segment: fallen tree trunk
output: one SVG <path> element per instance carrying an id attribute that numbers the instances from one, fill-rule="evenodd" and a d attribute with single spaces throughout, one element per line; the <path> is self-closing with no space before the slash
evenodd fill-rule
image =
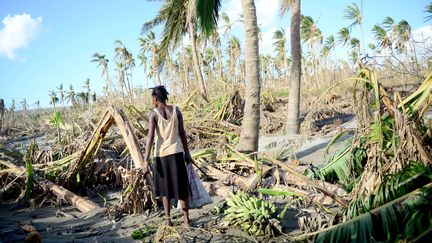
<path id="1" fill-rule="evenodd" d="M 306 185 L 317 189 L 337 202 L 341 205 L 346 208 L 348 208 L 348 201 L 344 200 L 334 193 L 307 177 L 301 174 L 286 164 L 280 161 L 263 154 L 263 158 L 281 167 L 291 174 L 295 176 L 297 178 L 306 183 Z"/>
<path id="2" fill-rule="evenodd" d="M 68 190 L 63 187 L 57 185 L 50 181 L 40 177 L 33 173 L 33 180 L 43 188 L 50 191 L 58 197 L 66 201 L 75 207 L 82 212 L 88 212 L 95 209 L 97 209 L 100 207 L 98 205 L 89 200 L 79 196 Z M 4 161 L 0 161 L 4 165 L 10 168 L 12 173 L 13 173 L 17 176 L 21 176 L 26 173 L 26 169 L 22 166 L 17 166 L 10 162 Z"/>

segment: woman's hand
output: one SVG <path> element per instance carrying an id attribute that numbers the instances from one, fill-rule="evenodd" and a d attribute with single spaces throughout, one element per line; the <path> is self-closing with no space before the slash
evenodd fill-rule
<path id="1" fill-rule="evenodd" d="M 146 174 L 148 171 L 148 163 L 149 165 L 148 161 L 144 161 L 144 162 L 141 168 L 139 169 L 144 173 L 142 174 Z"/>

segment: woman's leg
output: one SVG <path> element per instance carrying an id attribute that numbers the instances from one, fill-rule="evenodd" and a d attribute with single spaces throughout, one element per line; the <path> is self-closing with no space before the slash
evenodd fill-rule
<path id="1" fill-rule="evenodd" d="M 170 216 L 170 201 L 167 196 L 163 196 L 162 199 L 163 204 L 164 208 L 165 215 L 164 220 L 165 218 L 165 224 L 170 226 L 171 225 Z"/>
<path id="2" fill-rule="evenodd" d="M 188 198 L 187 197 L 179 200 L 181 204 L 182 209 L 184 218 L 184 223 L 186 226 L 190 226 L 189 216 L 188 212 L 189 208 L 188 202 Z"/>

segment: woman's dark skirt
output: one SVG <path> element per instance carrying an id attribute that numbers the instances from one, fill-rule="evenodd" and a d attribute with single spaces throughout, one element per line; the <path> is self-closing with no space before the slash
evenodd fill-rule
<path id="1" fill-rule="evenodd" d="M 156 196 L 161 197 L 165 196 L 169 199 L 174 199 L 178 200 L 187 198 L 189 195 L 189 184 L 188 177 L 185 165 L 184 155 L 185 154 L 181 153 L 174 154 L 162 157 L 155 157 L 156 170 L 155 173 L 155 192 Z"/>

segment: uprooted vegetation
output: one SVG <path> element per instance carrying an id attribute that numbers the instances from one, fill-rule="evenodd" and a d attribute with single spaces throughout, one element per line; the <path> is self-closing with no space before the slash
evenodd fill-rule
<path id="1" fill-rule="evenodd" d="M 180 105 L 185 117 L 186 128 L 197 170 L 211 194 L 226 197 L 226 202 L 216 209 L 216 214 L 225 219 L 215 227 L 222 229 L 234 225 L 248 234 L 263 240 L 275 237 L 297 240 L 313 239 L 320 242 L 336 239 L 340 241 L 351 241 L 354 234 L 359 241 L 417 240 L 430 234 L 432 218 L 430 202 L 432 186 L 431 127 L 421 119 L 431 103 L 432 73 L 428 75 L 419 88 L 413 93 L 403 98 L 396 92 L 391 95 L 383 88 L 372 70 L 363 67 L 357 74 L 354 87 L 354 107 L 349 101 L 335 102 L 339 97 L 327 92 L 309 103 L 303 123 L 303 131 L 307 134 L 326 131 L 326 126 L 337 126 L 341 121 L 333 121 L 326 124 L 326 120 L 350 113 L 344 109 L 354 109 L 358 127 L 344 147 L 333 155 L 321 166 L 308 168 L 305 173 L 305 166 L 296 166 L 280 161 L 280 156 L 271 156 L 266 152 L 250 155 L 239 152 L 235 146 L 238 142 L 243 109 L 241 92 L 235 91 L 208 104 L 196 99 L 194 93 Z M 47 143 L 45 147 L 33 142 L 21 151 L 5 146 L 1 147 L 0 167 L 1 199 L 37 208 L 51 203 L 53 195 L 73 205 L 80 211 L 89 211 L 101 207 L 84 196 L 100 195 L 106 189 L 119 191 L 117 200 L 102 205 L 107 208 L 107 216 L 113 218 L 132 213 L 147 213 L 157 211 L 158 203 L 152 192 L 152 174 L 142 175 L 139 169 L 147 133 L 147 112 L 150 106 L 134 106 L 129 104 L 105 109 L 99 108 L 87 113 L 87 119 L 72 119 L 69 125 L 66 117 L 63 128 L 49 126 Z M 286 103 L 285 98 L 275 97 L 271 90 L 263 95 L 262 105 L 264 120 L 261 130 L 271 132 L 283 131 L 284 118 L 273 111 L 282 110 Z M 301 231 L 293 234 L 280 226 L 287 210 L 299 212 L 298 227 Z M 179 232 L 174 229 L 158 229 L 156 236 L 161 239 Z M 330 143 L 338 139 L 339 133 Z"/>

